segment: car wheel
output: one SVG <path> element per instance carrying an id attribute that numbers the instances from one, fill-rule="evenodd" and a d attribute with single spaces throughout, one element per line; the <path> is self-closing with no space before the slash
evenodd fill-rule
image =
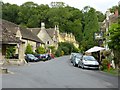
<path id="1" fill-rule="evenodd" d="M 78 63 L 78 69 L 80 67 Z"/>
<path id="2" fill-rule="evenodd" d="M 75 61 L 74 63 L 73 61 L 73 66 L 76 67 Z"/>
<path id="3" fill-rule="evenodd" d="M 84 64 L 82 64 L 82 69 L 84 69 Z"/>

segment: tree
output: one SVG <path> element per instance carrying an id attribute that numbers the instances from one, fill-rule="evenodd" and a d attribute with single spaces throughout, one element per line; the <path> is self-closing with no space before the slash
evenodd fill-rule
<path id="1" fill-rule="evenodd" d="M 94 8 L 91 8 L 86 11 L 88 12 L 84 12 L 84 17 L 83 18 L 84 22 L 82 23 L 84 24 L 83 27 L 84 25 L 83 30 L 83 41 L 87 43 L 87 45 L 86 49 L 88 49 L 92 47 L 96 44 L 94 40 L 94 33 L 98 31 L 99 31 L 98 19 L 97 16 L 96 12 Z"/>
<path id="2" fill-rule="evenodd" d="M 97 16 L 98 20 L 98 22 L 103 22 L 105 18 L 105 16 L 102 12 L 98 11 L 96 11 Z"/>
<path id="3" fill-rule="evenodd" d="M 110 35 L 110 42 L 108 44 L 110 48 L 111 48 L 114 54 L 114 55 L 115 59 L 114 57 L 116 65 L 118 65 L 119 64 L 120 66 L 119 60 L 120 62 L 120 24 L 118 23 L 113 23 L 110 27 L 109 31 Z"/>
<path id="4" fill-rule="evenodd" d="M 113 7 L 109 9 L 111 13 L 114 13 L 117 8 L 118 10 L 118 6 L 116 5 L 117 6 L 113 6 Z"/>
<path id="5" fill-rule="evenodd" d="M 29 43 L 26 48 L 25 54 L 33 54 L 33 52 L 32 47 Z"/>
<path id="6" fill-rule="evenodd" d="M 44 48 L 40 46 L 36 49 L 36 53 L 40 54 L 44 54 L 46 52 L 45 48 Z"/>
<path id="7" fill-rule="evenodd" d="M 18 18 L 19 6 L 15 5 L 17 4 L 12 4 L 12 5 L 8 3 L 4 4 L 3 2 L 2 7 L 2 18 L 6 20 L 10 21 L 14 23 L 18 23 Z"/>

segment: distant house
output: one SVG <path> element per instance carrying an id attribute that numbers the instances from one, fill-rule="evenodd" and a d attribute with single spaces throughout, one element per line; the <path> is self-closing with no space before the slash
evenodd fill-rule
<path id="1" fill-rule="evenodd" d="M 45 47 L 47 50 L 49 46 L 55 46 L 56 48 L 57 42 L 57 36 L 55 35 L 57 35 L 55 30 L 50 28 L 51 29 L 47 29 L 46 30 L 45 25 L 44 23 L 41 23 L 41 28 L 28 28 L 28 30 L 32 32 L 37 36 L 38 36 L 39 40 L 40 38 L 42 42 L 45 43 Z"/>
<path id="2" fill-rule="evenodd" d="M 117 8 L 114 13 L 111 13 L 110 10 L 107 10 L 106 12 L 106 16 L 105 20 L 101 23 L 101 30 L 102 32 L 107 34 L 107 36 L 111 35 L 108 33 L 109 27 L 112 23 L 117 23 L 118 21 L 118 17 L 119 17 Z M 105 48 L 108 49 L 109 49 L 108 46 L 109 45 L 105 42 L 109 42 L 109 39 L 105 38 L 107 39 L 103 42 Z"/>
<path id="3" fill-rule="evenodd" d="M 66 42 L 73 43 L 73 44 L 77 49 L 79 47 L 79 43 L 75 40 L 75 36 L 71 33 L 70 34 L 66 33 L 59 33 L 59 34 L 58 38 L 59 42 Z"/>
<path id="4" fill-rule="evenodd" d="M 62 33 L 61 32 L 60 34 L 58 25 L 55 25 L 55 28 L 50 28 L 46 29 L 45 26 L 45 24 L 43 23 L 41 23 L 41 28 L 29 28 L 27 29 L 33 32 L 33 33 L 39 37 L 39 39 L 43 40 L 41 41 L 45 43 L 45 47 L 48 48 L 50 46 L 55 46 L 56 50 L 58 46 L 59 41 L 60 42 L 69 42 L 73 43 L 76 48 L 80 47 L 79 46 L 78 42 L 75 40 L 75 36 L 71 33 L 72 34 Z"/>
<path id="5" fill-rule="evenodd" d="M 30 31 L 15 24 L 11 22 L 4 20 L 2 20 L 2 25 L 1 23 L 2 29 L 2 38 L 1 36 L 2 40 L 1 38 L 2 42 L 1 40 L 2 44 L 2 53 L 3 59 L 4 59 L 6 55 L 6 51 L 9 46 L 15 46 L 16 48 L 16 54 L 19 54 L 19 58 L 17 59 L 22 60 L 24 59 L 24 55 L 25 51 L 27 45 L 30 44 L 32 47 L 34 52 L 36 50 L 37 46 L 44 44 L 39 38 Z"/>

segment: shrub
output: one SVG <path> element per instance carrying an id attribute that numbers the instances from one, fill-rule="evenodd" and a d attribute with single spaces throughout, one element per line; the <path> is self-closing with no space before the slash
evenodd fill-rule
<path id="1" fill-rule="evenodd" d="M 53 53 L 54 55 L 55 51 L 55 46 L 49 46 L 48 49 L 50 50 L 51 48 L 51 53 Z"/>
<path id="2" fill-rule="evenodd" d="M 25 54 L 33 54 L 32 46 L 29 44 L 28 44 L 25 51 Z"/>
<path id="3" fill-rule="evenodd" d="M 62 51 L 60 47 L 58 47 L 58 49 L 56 51 L 55 56 L 57 57 L 61 56 L 61 53 Z"/>
<path id="4" fill-rule="evenodd" d="M 104 70 L 108 68 L 109 60 L 105 59 L 103 59 L 101 63 L 102 63 L 102 68 L 100 69 Z"/>
<path id="5" fill-rule="evenodd" d="M 111 54 L 111 51 L 109 50 L 105 50 L 107 51 L 103 51 L 104 56 L 108 56 L 107 57 Z"/>
<path id="6" fill-rule="evenodd" d="M 40 46 L 36 49 L 36 53 L 41 54 L 47 53 L 46 52 L 45 48 L 44 48 Z"/>
<path id="7" fill-rule="evenodd" d="M 6 58 L 9 59 L 14 56 L 15 52 L 16 51 L 15 46 L 8 46 L 6 50 Z"/>
<path id="8" fill-rule="evenodd" d="M 65 46 L 63 47 L 61 47 L 61 48 L 64 53 L 64 55 L 68 55 L 69 53 L 69 48 Z"/>

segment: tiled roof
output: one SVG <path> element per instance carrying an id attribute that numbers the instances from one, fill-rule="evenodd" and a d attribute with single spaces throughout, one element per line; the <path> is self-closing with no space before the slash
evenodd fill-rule
<path id="1" fill-rule="evenodd" d="M 1 38 L 3 44 L 4 43 L 12 43 L 10 42 L 15 43 L 17 43 L 21 41 L 17 38 L 16 37 L 14 33 L 13 32 L 12 33 L 10 29 L 9 31 L 6 27 L 2 26 L 2 38 L 1 36 L 2 40 Z"/>
<path id="2" fill-rule="evenodd" d="M 20 27 L 20 30 L 23 38 L 26 39 L 32 40 L 38 42 L 43 43 L 38 37 L 29 30 L 25 28 Z"/>
<path id="3" fill-rule="evenodd" d="M 57 37 L 57 31 L 53 28 L 48 28 L 50 29 L 46 29 L 47 33 L 49 34 L 52 39 L 55 34 L 55 37 Z"/>
<path id="4" fill-rule="evenodd" d="M 45 43 L 36 35 L 38 35 L 38 33 L 42 30 L 39 28 L 27 28 L 27 29 L 30 33 L 31 31 L 33 35 L 37 36 L 37 38 L 39 38 L 40 42 L 43 43 Z"/>
<path id="5" fill-rule="evenodd" d="M 31 31 L 36 35 L 41 31 L 41 28 L 26 28 Z"/>
<path id="6" fill-rule="evenodd" d="M 2 31 L 3 31 L 2 35 L 3 41 L 7 41 L 5 40 L 10 41 L 12 42 L 17 40 L 15 40 L 16 36 L 16 33 L 18 29 L 19 29 L 22 35 L 22 38 L 29 40 L 30 40 L 43 43 L 39 38 L 30 31 L 25 28 L 23 28 L 11 22 L 4 20 L 2 20 Z"/>

